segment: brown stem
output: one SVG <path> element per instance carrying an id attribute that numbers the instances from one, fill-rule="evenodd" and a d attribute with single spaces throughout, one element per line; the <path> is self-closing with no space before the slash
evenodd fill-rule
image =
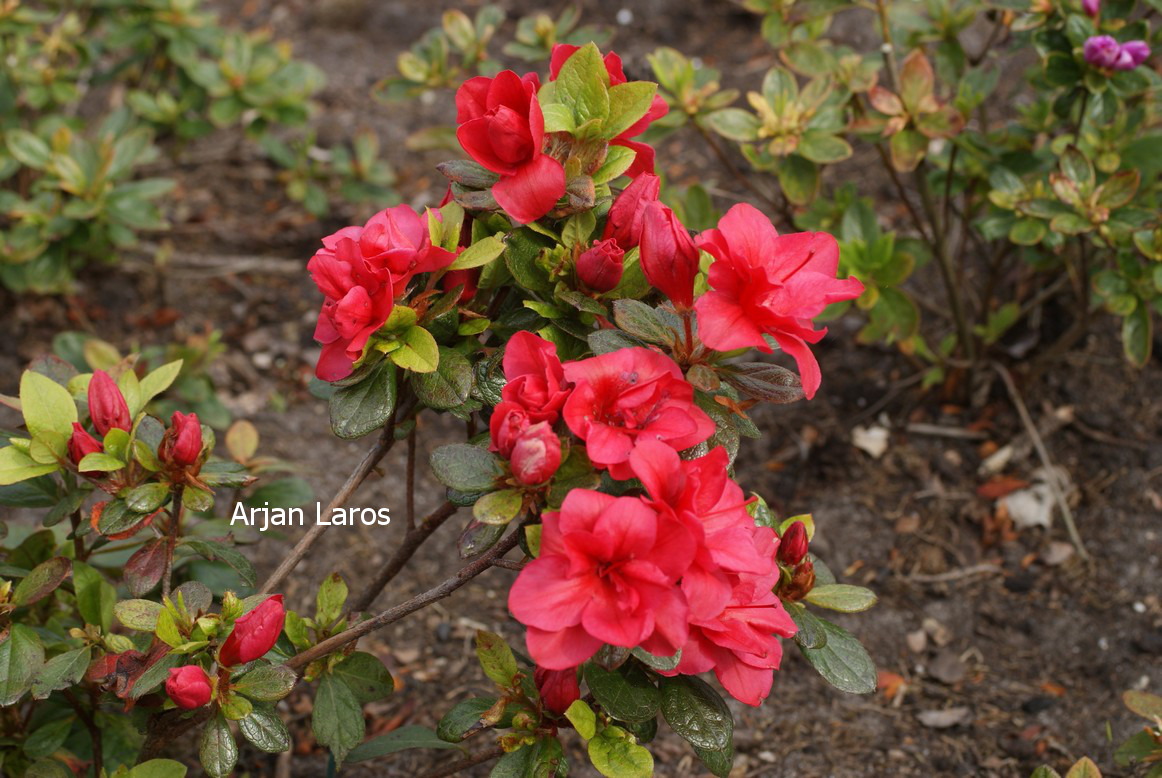
<path id="1" fill-rule="evenodd" d="M 200 725 L 209 719 L 216 708 L 215 706 L 204 706 L 191 714 L 186 710 L 175 709 L 152 716 L 147 727 L 146 739 L 138 756 L 139 763 L 159 757 L 163 752 L 164 748 L 190 729 Z"/>
<path id="2" fill-rule="evenodd" d="M 323 641 L 295 656 L 285 664 L 293 670 L 300 671 L 315 660 L 340 649 L 365 635 L 399 620 L 431 604 L 447 597 L 477 576 L 492 567 L 494 562 L 516 546 L 523 530 L 519 526 L 482 556 L 461 568 L 456 575 L 433 588 Z"/>
<path id="3" fill-rule="evenodd" d="M 419 778 L 447 778 L 455 775 L 463 770 L 502 757 L 505 752 L 501 746 L 495 745 L 487 750 L 465 757 L 447 765 L 424 774 Z"/>
<path id="4" fill-rule="evenodd" d="M 417 427 L 413 427 L 408 435 L 407 442 L 406 487 L 406 524 L 409 535 L 415 528 L 415 475 L 417 444 Z"/>
<path id="5" fill-rule="evenodd" d="M 401 415 L 399 406 L 386 423 L 377 441 L 365 454 L 362 460 L 327 506 L 325 512 L 328 516 L 337 508 L 345 504 L 395 443 L 394 430 L 395 420 L 399 415 L 406 419 L 414 407 L 414 404 Z M 262 586 L 261 593 L 268 594 L 274 593 L 306 555 L 310 548 L 322 535 L 327 526 L 317 524 L 310 529 Z"/>
<path id="6" fill-rule="evenodd" d="M 66 688 L 62 694 L 77 714 L 88 731 L 90 736 L 92 746 L 94 775 L 99 777 L 103 771 L 103 750 L 101 729 L 97 727 L 92 714 L 85 708 L 72 690 Z M 97 707 L 97 693 L 91 689 L 91 703 L 94 713 Z"/>
<path id="7" fill-rule="evenodd" d="M 695 120 L 691 123 L 710 148 L 720 162 L 731 174 L 740 183 L 755 196 L 780 213 L 786 221 L 788 227 L 793 227 L 793 215 L 785 199 L 781 202 L 768 193 L 760 189 L 729 157 L 710 133 Z"/>
<path id="8" fill-rule="evenodd" d="M 75 558 L 79 561 L 85 561 L 86 557 L 83 538 L 77 534 L 80 524 L 81 514 L 79 509 L 71 514 L 70 519 L 73 532 L 73 542 Z"/>
<path id="9" fill-rule="evenodd" d="M 353 611 L 364 611 L 370 606 L 391 580 L 404 568 L 415 552 L 445 520 L 454 514 L 459 509 L 453 504 L 447 501 L 422 520 L 418 526 L 408 530 L 403 541 L 372 583 L 358 599 L 354 601 L 351 607 Z"/>
<path id="10" fill-rule="evenodd" d="M 165 552 L 165 564 L 162 582 L 162 591 L 163 599 L 169 596 L 171 590 L 173 566 L 177 540 L 181 530 L 181 517 L 183 508 L 182 501 L 184 485 L 179 484 L 174 487 L 172 495 L 171 516 L 167 533 Z"/>

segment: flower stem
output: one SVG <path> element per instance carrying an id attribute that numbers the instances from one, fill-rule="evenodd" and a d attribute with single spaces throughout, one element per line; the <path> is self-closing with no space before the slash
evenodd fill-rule
<path id="1" fill-rule="evenodd" d="M 184 485 L 178 483 L 172 491 L 171 515 L 167 535 L 165 551 L 165 564 L 162 582 L 162 593 L 164 598 L 169 596 L 171 590 L 174 555 L 176 550 L 176 543 L 181 530 L 181 520 L 183 507 L 182 502 Z"/>

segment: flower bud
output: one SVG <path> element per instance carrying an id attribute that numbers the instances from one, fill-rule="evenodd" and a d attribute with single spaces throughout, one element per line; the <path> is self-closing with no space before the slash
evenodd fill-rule
<path id="1" fill-rule="evenodd" d="M 473 299 L 477 291 L 477 285 L 480 275 L 480 268 L 473 269 L 449 271 L 441 278 L 442 290 L 449 291 L 463 284 L 463 289 L 458 301 L 460 304 L 467 303 Z"/>
<path id="2" fill-rule="evenodd" d="M 86 431 L 79 423 L 73 422 L 73 432 L 67 443 L 67 449 L 68 455 L 73 464 L 79 464 L 87 454 L 103 452 L 103 444 Z M 85 475 L 98 475 L 101 473 L 85 473 Z"/>
<path id="3" fill-rule="evenodd" d="M 544 483 L 554 475 L 560 465 L 562 456 L 560 441 L 547 422 L 540 422 L 527 428 L 516 441 L 512 449 L 511 462 L 513 474 L 520 483 L 530 486 Z"/>
<path id="4" fill-rule="evenodd" d="M 660 191 L 660 178 L 653 174 L 643 173 L 635 178 L 616 199 L 611 207 L 603 233 L 603 239 L 614 239 L 624 250 L 640 245 L 645 210 L 649 204 L 657 201 Z"/>
<path id="5" fill-rule="evenodd" d="M 196 413 L 184 414 L 176 411 L 171 418 L 171 425 L 159 449 L 159 458 L 168 463 L 182 467 L 187 467 L 196 463 L 201 455 L 203 444 L 201 426 Z"/>
<path id="6" fill-rule="evenodd" d="M 577 668 L 571 668 L 564 670 L 550 670 L 537 666 L 534 672 L 534 680 L 544 706 L 556 714 L 563 715 L 572 703 L 580 698 L 580 690 L 577 678 Z"/>
<path id="7" fill-rule="evenodd" d="M 780 562 L 792 567 L 798 565 L 806 555 L 808 550 L 808 535 L 805 524 L 801 521 L 794 521 L 782 535 L 778 551 L 778 558 Z"/>
<path id="8" fill-rule="evenodd" d="M 205 705 L 210 701 L 212 694 L 210 679 L 202 668 L 196 665 L 188 665 L 171 669 L 165 685 L 167 695 L 182 709 L 195 709 Z"/>
<path id="9" fill-rule="evenodd" d="M 258 659 L 267 653 L 274 645 L 282 631 L 285 619 L 285 612 L 282 595 L 274 595 L 265 600 L 250 612 L 236 620 L 232 631 L 219 650 L 218 661 L 222 666 L 236 666 Z"/>
<path id="10" fill-rule="evenodd" d="M 778 594 L 784 601 L 798 601 L 803 599 L 814 587 L 816 577 L 812 561 L 808 557 L 798 564 L 792 573 L 790 581 L 786 583 L 779 589 Z"/>
<path id="11" fill-rule="evenodd" d="M 624 252 L 614 240 L 607 239 L 594 242 L 593 246 L 579 256 L 576 262 L 576 269 L 578 277 L 587 288 L 600 293 L 611 291 L 620 283 L 624 269 L 623 262 Z"/>
<path id="12" fill-rule="evenodd" d="M 648 204 L 644 214 L 640 246 L 641 250 L 640 265 L 648 282 L 667 296 L 678 310 L 687 310 L 692 308 L 694 281 L 699 269 L 699 252 L 685 227 L 681 223 L 671 209 L 657 202 Z"/>
<path id="13" fill-rule="evenodd" d="M 518 439 L 530 425 L 529 415 L 522 406 L 515 402 L 505 400 L 501 402 L 494 408 L 490 421 L 490 431 L 491 439 L 490 450 L 506 458 L 510 458 L 514 447 Z"/>
<path id="14" fill-rule="evenodd" d="M 110 429 L 117 428 L 127 431 L 131 428 L 131 419 L 128 406 L 122 393 L 109 374 L 101 370 L 96 370 L 89 384 L 88 395 L 89 413 L 98 434 L 103 437 Z"/>
<path id="15" fill-rule="evenodd" d="M 1100 11 L 1100 0 L 1082 0 L 1082 10 L 1089 16 L 1096 19 L 1099 15 Z"/>

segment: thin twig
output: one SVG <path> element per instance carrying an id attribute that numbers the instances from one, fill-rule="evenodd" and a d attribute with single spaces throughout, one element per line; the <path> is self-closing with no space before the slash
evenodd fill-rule
<path id="1" fill-rule="evenodd" d="M 1076 526 L 1074 518 L 1059 484 L 1055 468 L 1042 438 L 1034 423 L 1009 371 L 1001 363 L 993 362 L 993 367 L 1001 377 L 1012 401 L 1047 473 L 1047 481 L 1064 519 L 1071 542 L 1082 559 L 1089 561 L 1091 557 L 1086 549 Z"/>
<path id="2" fill-rule="evenodd" d="M 1002 574 L 1003 570 L 995 564 L 979 564 L 970 567 L 962 568 L 938 574 L 915 574 L 904 577 L 906 581 L 917 583 L 944 583 L 960 580 L 978 575 L 991 574 Z"/>
<path id="3" fill-rule="evenodd" d="M 466 769 L 498 758 L 506 752 L 500 745 L 494 745 L 487 750 L 468 756 L 430 772 L 424 774 L 419 778 L 448 778 Z"/>
<path id="4" fill-rule="evenodd" d="M 169 596 L 171 590 L 173 565 L 177 539 L 180 532 L 181 515 L 183 507 L 182 502 L 184 485 L 179 484 L 174 487 L 172 495 L 172 506 L 170 511 L 171 515 L 166 538 L 164 571 L 162 582 L 162 591 L 163 599 Z"/>
<path id="5" fill-rule="evenodd" d="M 370 606 L 391 580 L 403 569 L 419 547 L 443 524 L 446 519 L 455 514 L 458 507 L 447 501 L 422 520 L 417 527 L 409 530 L 400 546 L 384 566 L 377 577 L 358 599 L 354 601 L 351 607 L 353 611 L 364 611 Z"/>
<path id="6" fill-rule="evenodd" d="M 516 546 L 523 530 L 517 528 L 480 557 L 460 569 L 456 575 L 431 589 L 323 641 L 295 656 L 285 664 L 293 670 L 300 671 L 315 660 L 340 649 L 365 635 L 399 620 L 435 602 L 447 597 L 474 578 L 492 567 L 494 562 Z"/>
<path id="7" fill-rule="evenodd" d="M 408 433 L 407 444 L 406 485 L 406 524 L 409 534 L 415 529 L 415 478 L 418 424 Z"/>
<path id="8" fill-rule="evenodd" d="M 92 746 L 94 775 L 99 776 L 103 773 L 103 751 L 101 730 L 96 725 L 92 714 L 85 708 L 72 690 L 66 688 L 62 694 L 77 714 L 89 733 Z M 96 695 L 92 695 L 93 709 L 96 710 L 97 702 Z"/>
<path id="9" fill-rule="evenodd" d="M 729 157 L 709 132 L 696 121 L 690 122 L 721 163 L 731 174 L 738 181 L 755 196 L 780 213 L 787 222 L 789 227 L 793 227 L 793 214 L 785 200 L 781 202 L 768 193 L 760 189 Z"/>

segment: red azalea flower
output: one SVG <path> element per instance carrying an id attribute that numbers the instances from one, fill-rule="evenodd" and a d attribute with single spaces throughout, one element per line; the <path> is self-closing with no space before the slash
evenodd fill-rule
<path id="1" fill-rule="evenodd" d="M 449 271 L 440 278 L 441 288 L 445 291 L 449 291 L 463 284 L 463 289 L 458 300 L 458 304 L 466 304 L 474 298 L 477 292 L 477 285 L 481 273 L 480 268 L 471 268 L 473 269 Z"/>
<path id="2" fill-rule="evenodd" d="M 644 222 L 644 214 L 649 204 L 658 201 L 661 181 L 659 177 L 647 173 L 639 176 L 630 183 L 613 202 L 603 231 L 603 239 L 614 239 L 618 245 L 627 250 L 640 245 Z"/>
<path id="3" fill-rule="evenodd" d="M 87 454 L 103 452 L 103 444 L 86 431 L 79 423 L 73 422 L 73 432 L 67 443 L 67 451 L 70 461 L 77 466 Z M 90 477 L 100 477 L 104 474 L 99 471 L 81 472 L 82 475 Z"/>
<path id="4" fill-rule="evenodd" d="M 218 661 L 221 665 L 230 667 L 247 663 L 262 657 L 274 646 L 283 628 L 285 617 L 282 595 L 273 595 L 265 600 L 251 611 L 235 620 L 233 629 L 219 650 Z"/>
<path id="5" fill-rule="evenodd" d="M 457 137 L 463 148 L 477 163 L 502 177 L 491 189 L 497 202 L 509 215 L 522 224 L 534 221 L 548 213 L 565 193 L 565 172 L 560 162 L 542 153 L 544 134 L 544 119 L 536 94 L 540 86 L 538 77 L 531 73 L 522 78 L 509 69 L 491 78 L 480 76 L 468 80 L 458 90 L 456 96 L 458 129 Z"/>
<path id="6" fill-rule="evenodd" d="M 629 148 L 636 152 L 635 160 L 625 174 L 635 178 L 644 173 L 653 174 L 655 167 L 655 153 L 653 148 L 646 143 L 630 140 L 646 131 L 651 123 L 668 114 L 668 103 L 659 95 L 655 94 L 649 110 L 639 121 L 610 141 L 611 145 L 617 145 Z M 555 80 L 565 62 L 578 50 L 579 46 L 568 44 L 556 44 L 551 52 L 550 80 Z M 605 55 L 604 62 L 610 78 L 610 86 L 626 83 L 627 79 L 624 73 L 621 57 L 612 51 Z"/>
<path id="7" fill-rule="evenodd" d="M 701 443 L 714 434 L 714 422 L 693 402 L 693 387 L 683 378 L 680 368 L 667 356 L 645 348 L 627 348 L 564 365 L 564 374 L 575 386 L 562 412 L 570 431 L 586 442 L 589 459 L 599 468 L 608 468 L 612 477 L 622 480 L 634 477 L 628 460 L 638 440 L 658 440 L 679 451 Z"/>
<path id="8" fill-rule="evenodd" d="M 561 463 L 562 455 L 560 440 L 547 422 L 540 422 L 528 427 L 514 443 L 511 453 L 511 466 L 513 474 L 522 485 L 531 486 L 545 483 L 555 474 Z"/>
<path id="9" fill-rule="evenodd" d="M 447 267 L 454 259 L 454 254 L 431 244 L 426 220 L 409 207 L 401 205 L 376 214 L 362 227 L 347 227 L 323 239 L 324 246 L 308 262 L 308 270 L 325 299 L 313 337 L 324 346 L 316 370 L 317 378 L 328 381 L 337 381 L 351 374 L 354 362 L 361 358 L 368 339 L 385 322 L 393 307 L 393 298 L 403 293 L 414 275 Z"/>
<path id="10" fill-rule="evenodd" d="M 566 380 L 565 374 L 554 344 L 528 331 L 517 331 L 506 345 L 502 365 L 507 382 L 502 391 L 502 400 L 518 405 L 526 411 L 530 420 L 555 422 L 571 391 Z"/>
<path id="11" fill-rule="evenodd" d="M 131 427 L 132 422 L 126 400 L 117 385 L 108 373 L 102 370 L 95 370 L 89 383 L 87 396 L 90 416 L 97 434 L 103 437 L 112 429 L 116 428 L 128 431 Z"/>
<path id="12" fill-rule="evenodd" d="M 647 280 L 669 298 L 678 310 L 689 310 L 693 304 L 694 283 L 699 270 L 700 255 L 688 231 L 671 209 L 657 201 L 647 205 L 643 213 L 640 243 L 640 266 Z"/>
<path id="13" fill-rule="evenodd" d="M 537 665 L 552 670 L 566 670 L 587 660 L 604 644 L 626 647 L 640 646 L 657 655 L 671 655 L 688 640 L 687 606 L 679 588 L 675 585 L 694 557 L 696 540 L 682 524 L 660 516 L 638 498 L 617 497 L 577 488 L 568 494 L 559 512 L 544 513 L 540 556 L 526 565 L 509 591 L 509 608 L 516 619 L 527 626 L 527 647 Z"/>
<path id="14" fill-rule="evenodd" d="M 162 461 L 181 467 L 188 467 L 196 463 L 202 451 L 203 443 L 201 426 L 196 413 L 185 414 L 175 411 L 171 418 L 170 427 L 159 448 L 159 456 Z"/>
<path id="15" fill-rule="evenodd" d="M 698 237 L 698 246 L 717 260 L 710 266 L 708 280 L 712 290 L 700 296 L 697 304 L 699 335 L 705 344 L 721 352 L 752 346 L 768 353 L 772 350 L 762 335 L 771 334 L 782 348 L 797 361 L 806 398 L 812 399 L 821 382 L 819 366 L 807 344 L 820 341 L 827 329 L 815 330 L 811 319 L 821 313 L 828 304 L 858 297 L 865 288 L 856 278 L 836 279 L 839 252 L 836 240 L 826 233 L 799 233 L 780 236 L 770 221 L 751 205 L 741 204 L 733 206 L 720 221 L 717 229 L 706 230 Z"/>
<path id="16" fill-rule="evenodd" d="M 576 271 L 580 280 L 588 289 L 600 293 L 611 291 L 620 283 L 624 270 L 624 252 L 614 240 L 603 239 L 593 243 L 592 247 L 581 254 L 576 261 Z"/>
<path id="17" fill-rule="evenodd" d="M 580 698 L 580 689 L 577 677 L 577 667 L 560 670 L 549 670 L 542 667 L 536 667 L 534 673 L 534 681 L 545 707 L 559 715 L 563 715 L 572 703 Z"/>
<path id="18" fill-rule="evenodd" d="M 795 521 L 789 526 L 780 539 L 779 554 L 778 558 L 783 563 L 793 567 L 799 564 L 807 554 L 809 541 L 806 527 L 802 521 Z"/>
<path id="19" fill-rule="evenodd" d="M 205 706 L 210 700 L 212 695 L 210 679 L 202 668 L 196 665 L 187 665 L 169 669 L 168 678 L 165 684 L 166 691 L 170 698 L 181 708 L 189 710 Z"/>
<path id="20" fill-rule="evenodd" d="M 502 401 L 493 410 L 490 420 L 490 450 L 501 455 L 505 459 L 510 458 L 515 444 L 531 423 L 528 412 L 518 402 Z"/>

